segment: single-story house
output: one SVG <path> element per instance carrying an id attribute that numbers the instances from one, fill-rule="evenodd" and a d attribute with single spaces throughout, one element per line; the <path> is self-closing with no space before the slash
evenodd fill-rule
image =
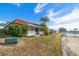
<path id="1" fill-rule="evenodd" d="M 32 26 L 30 27 L 29 28 L 27 32 L 26 36 L 30 36 L 39 35 L 43 35 L 44 33 L 44 32 L 40 25 L 33 23 L 22 20 L 18 19 L 15 20 L 6 26 L 4 27 L 7 28 L 8 26 L 9 25 L 15 23 L 26 25 Z M 35 30 L 39 29 L 38 30 L 38 31 Z"/>

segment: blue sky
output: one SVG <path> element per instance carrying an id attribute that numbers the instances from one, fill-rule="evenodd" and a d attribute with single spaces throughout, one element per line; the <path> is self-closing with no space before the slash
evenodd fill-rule
<path id="1" fill-rule="evenodd" d="M 64 27 L 68 29 L 74 28 L 78 28 L 79 26 L 78 22 L 79 22 L 78 18 L 79 20 L 79 4 L 77 3 L 50 3 L 52 4 L 43 3 L 39 4 L 41 3 L 0 3 L 0 22 L 4 21 L 2 22 L 8 21 L 12 21 L 16 19 L 20 19 L 31 22 L 38 24 L 40 24 L 40 18 L 43 17 L 47 16 L 49 19 L 49 23 L 48 21 L 47 25 L 50 29 L 54 28 L 52 29 L 57 29 L 61 27 Z"/>

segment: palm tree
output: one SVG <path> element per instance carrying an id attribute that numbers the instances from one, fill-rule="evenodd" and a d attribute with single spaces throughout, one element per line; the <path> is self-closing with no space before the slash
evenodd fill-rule
<path id="1" fill-rule="evenodd" d="M 43 18 L 41 17 L 40 21 L 44 24 L 47 24 L 45 23 L 49 21 L 49 20 L 47 16 Z"/>
<path id="2" fill-rule="evenodd" d="M 41 24 L 40 25 L 43 29 L 44 30 L 44 34 L 46 34 L 47 36 L 48 32 L 48 26 L 47 28 L 46 24 L 49 20 L 47 16 L 43 18 L 41 16 L 40 22 L 41 20 Z"/>

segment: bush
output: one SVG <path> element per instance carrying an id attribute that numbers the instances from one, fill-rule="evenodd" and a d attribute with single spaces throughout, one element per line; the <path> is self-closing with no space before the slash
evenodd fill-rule
<path id="1" fill-rule="evenodd" d="M 41 24 L 42 29 L 44 30 L 44 34 L 47 35 L 49 35 L 48 27 L 44 24 Z"/>
<path id="2" fill-rule="evenodd" d="M 0 35 L 4 35 L 5 33 L 3 29 L 0 29 Z"/>
<path id="3" fill-rule="evenodd" d="M 20 24 L 11 24 L 8 28 L 8 34 L 15 36 L 25 36 L 27 34 L 28 26 Z"/>

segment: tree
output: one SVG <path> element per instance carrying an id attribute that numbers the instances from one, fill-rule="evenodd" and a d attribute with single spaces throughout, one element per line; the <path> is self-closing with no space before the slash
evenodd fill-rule
<path id="1" fill-rule="evenodd" d="M 45 35 L 48 35 L 48 27 L 45 25 L 41 25 L 41 26 L 43 30 Z"/>
<path id="2" fill-rule="evenodd" d="M 45 23 L 49 21 L 49 20 L 47 16 L 43 18 L 41 17 L 40 21 L 44 24 L 47 24 Z"/>
<path id="3" fill-rule="evenodd" d="M 44 31 L 44 34 L 47 35 L 48 35 L 48 26 L 47 28 L 46 23 L 50 20 L 46 17 L 42 18 L 41 16 L 40 22 L 41 20 L 41 24 L 40 25 Z"/>
<path id="4" fill-rule="evenodd" d="M 76 29 L 78 28 L 74 28 L 74 31 L 78 30 Z"/>
<path id="5" fill-rule="evenodd" d="M 65 32 L 66 30 L 66 28 L 61 27 L 60 29 L 59 27 L 59 32 Z"/>
<path id="6" fill-rule="evenodd" d="M 75 29 L 73 29 L 75 36 L 77 32 L 77 28 L 74 28 Z"/>
<path id="7" fill-rule="evenodd" d="M 25 36 L 27 34 L 28 26 L 20 24 L 11 24 L 8 28 L 8 34 L 15 36 Z"/>
<path id="8" fill-rule="evenodd" d="M 4 35 L 5 34 L 3 29 L 0 29 L 0 35 Z"/>

